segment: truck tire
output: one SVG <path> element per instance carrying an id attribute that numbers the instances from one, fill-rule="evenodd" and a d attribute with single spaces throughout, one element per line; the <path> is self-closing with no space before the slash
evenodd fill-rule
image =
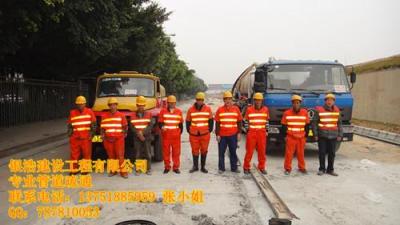
<path id="1" fill-rule="evenodd" d="M 132 163 L 135 162 L 135 158 L 136 154 L 134 147 L 134 143 L 133 134 L 129 129 L 126 139 L 125 137 L 125 146 L 124 157 L 125 159 L 129 159 Z"/>
<path id="2" fill-rule="evenodd" d="M 108 157 L 104 148 L 102 144 L 103 143 L 93 143 L 92 146 L 92 160 L 94 161 L 98 159 L 103 160 L 107 160 Z"/>
<path id="3" fill-rule="evenodd" d="M 163 156 L 162 141 L 162 136 L 160 135 L 155 135 L 154 138 L 155 138 L 153 146 L 154 154 L 153 160 L 157 162 L 159 162 L 163 160 Z"/>

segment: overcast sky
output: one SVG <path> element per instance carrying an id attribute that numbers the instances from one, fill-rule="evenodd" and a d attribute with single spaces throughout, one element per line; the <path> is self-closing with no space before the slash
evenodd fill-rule
<path id="1" fill-rule="evenodd" d="M 272 56 L 278 59 L 300 59 L 337 60 L 346 65 L 393 55 L 400 53 L 400 0 L 240 0 L 157 0 L 172 13 L 170 19 L 165 25 L 165 29 L 168 34 L 175 34 L 172 38 L 177 47 L 177 51 L 181 58 L 187 62 L 190 68 L 195 69 L 198 75 L 208 83 L 233 83 L 238 75 L 253 62 L 261 63 L 266 61 Z"/>

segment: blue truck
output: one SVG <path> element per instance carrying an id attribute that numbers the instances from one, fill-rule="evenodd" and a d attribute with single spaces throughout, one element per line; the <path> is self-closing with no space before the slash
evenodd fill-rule
<path id="1" fill-rule="evenodd" d="M 268 62 L 250 67 L 236 80 L 232 90 L 236 99 L 240 102 L 240 100 L 244 100 L 244 104 L 238 104 L 244 113 L 248 104 L 251 104 L 252 96 L 255 92 L 259 92 L 264 93 L 264 104 L 269 108 L 270 114 L 270 118 L 268 130 L 268 142 L 270 147 L 273 142 L 281 147 L 284 142 L 284 138 L 282 134 L 282 130 L 281 119 L 284 111 L 291 107 L 291 95 L 296 94 L 302 96 L 303 100 L 302 104 L 308 111 L 311 121 L 316 113 L 315 108 L 324 104 L 324 97 L 326 93 L 332 93 L 336 95 L 336 105 L 340 108 L 344 134 L 343 141 L 353 141 L 353 127 L 351 123 L 353 104 L 353 98 L 351 93 L 351 89 L 356 80 L 356 75 L 353 71 L 347 77 L 344 66 L 336 61 L 314 61 L 292 60 L 269 60 Z M 312 131 L 309 131 L 307 141 L 314 142 Z M 337 148 L 338 151 L 340 145 Z"/>

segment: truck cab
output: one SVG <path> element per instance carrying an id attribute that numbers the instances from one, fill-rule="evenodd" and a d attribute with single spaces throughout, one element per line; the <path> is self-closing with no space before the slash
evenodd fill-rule
<path id="1" fill-rule="evenodd" d="M 128 124 L 131 116 L 136 110 L 136 98 L 143 95 L 146 99 L 146 103 L 145 110 L 150 112 L 155 119 L 156 122 L 160 111 L 166 104 L 165 95 L 165 89 L 160 83 L 160 79 L 152 74 L 143 74 L 133 71 L 120 71 L 122 72 L 109 74 L 105 73 L 97 78 L 96 91 L 94 103 L 92 109 L 97 119 L 97 134 L 93 139 L 93 159 L 102 158 L 103 160 L 106 156 L 105 152 L 102 146 L 102 141 L 100 135 L 100 124 L 102 115 L 109 110 L 107 102 L 110 97 L 115 97 L 118 101 L 118 110 L 127 116 Z M 161 135 L 157 126 L 153 130 L 154 138 L 152 145 L 153 147 L 152 154 L 155 161 L 162 161 Z M 125 144 L 125 158 L 133 159 L 134 154 L 132 134 L 129 129 Z"/>
<path id="2" fill-rule="evenodd" d="M 325 93 L 332 93 L 336 95 L 336 106 L 340 109 L 344 135 L 343 141 L 353 141 L 353 127 L 351 123 L 353 104 L 353 98 L 350 91 L 353 83 L 355 82 L 355 73 L 351 73 L 351 82 L 349 82 L 343 65 L 335 61 L 312 61 L 278 60 L 271 60 L 265 63 L 255 66 L 252 72 L 251 86 L 252 94 L 259 92 L 264 93 L 264 104 L 269 108 L 270 114 L 268 133 L 268 141 L 278 143 L 276 144 L 284 143 L 284 138 L 282 134 L 282 130 L 281 119 L 284 111 L 291 107 L 291 95 L 297 94 L 303 97 L 302 107 L 307 108 L 311 121 L 316 113 L 315 106 L 323 106 Z M 312 142 L 314 141 L 312 132 L 309 132 L 307 141 Z M 251 104 L 251 96 L 248 96 L 249 102 Z"/>

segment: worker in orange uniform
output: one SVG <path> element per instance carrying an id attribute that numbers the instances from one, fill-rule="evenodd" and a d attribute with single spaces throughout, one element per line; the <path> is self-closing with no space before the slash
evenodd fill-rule
<path id="1" fill-rule="evenodd" d="M 70 111 L 70 114 L 68 120 L 68 135 L 70 138 L 70 146 L 71 152 L 70 157 L 71 161 L 76 161 L 80 160 L 81 155 L 83 159 L 91 160 L 92 150 L 92 138 L 96 129 L 96 118 L 92 110 L 86 107 L 86 100 L 84 96 L 78 96 L 75 101 L 76 108 Z M 77 170 L 77 162 L 73 164 L 73 168 Z M 71 174 L 75 174 L 77 172 L 71 172 Z"/>
<path id="2" fill-rule="evenodd" d="M 267 107 L 263 105 L 263 97 L 262 93 L 255 93 L 253 97 L 254 105 L 247 108 L 244 120 L 245 126 L 247 128 L 246 147 L 246 152 L 244 160 L 244 174 L 250 174 L 250 170 L 251 166 L 250 164 L 253 154 L 255 148 L 257 149 L 258 155 L 258 167 L 259 171 L 263 174 L 267 174 L 266 169 L 266 154 L 267 138 L 267 134 L 269 115 L 269 111 Z"/>
<path id="3" fill-rule="evenodd" d="M 112 97 L 108 99 L 108 105 L 110 110 L 103 115 L 101 121 L 101 135 L 103 140 L 103 144 L 108 156 L 108 159 L 115 159 L 119 160 L 120 170 L 120 174 L 124 179 L 128 178 L 127 172 L 123 172 L 121 167 L 124 161 L 125 142 L 125 138 L 127 134 L 127 121 L 125 115 L 117 110 L 118 102 L 116 98 Z M 117 174 L 116 172 L 111 172 L 108 176 L 113 176 Z"/>
<path id="4" fill-rule="evenodd" d="M 314 138 L 318 143 L 319 155 L 319 159 L 320 165 L 318 175 L 322 175 L 326 173 L 333 176 L 339 176 L 334 170 L 334 163 L 336 147 L 338 142 L 342 140 L 343 134 L 342 123 L 341 121 L 340 110 L 335 104 L 336 96 L 330 93 L 325 96 L 325 102 L 324 106 L 317 106 L 316 109 L 318 113 L 315 116 L 315 120 L 313 120 L 313 132 Z M 328 165 L 326 170 L 325 160 L 327 154 L 328 156 Z"/>
<path id="5" fill-rule="evenodd" d="M 183 118 L 182 111 L 176 107 L 176 97 L 172 95 L 167 97 L 167 104 L 168 104 L 166 108 L 161 109 L 159 116 L 159 127 L 161 128 L 163 149 L 164 167 L 165 165 L 164 174 L 169 172 L 171 168 L 170 161 L 171 163 L 171 154 L 172 152 L 173 170 L 175 173 L 180 174 L 180 165 L 181 143 L 181 136 L 183 129 Z"/>
<path id="6" fill-rule="evenodd" d="M 219 159 L 219 165 L 218 163 L 219 170 L 219 174 L 222 174 L 225 170 L 225 152 L 227 147 L 229 148 L 230 164 L 231 171 L 237 173 L 241 173 L 237 167 L 237 163 L 238 159 L 237 157 L 236 150 L 238 146 L 237 142 L 240 141 L 240 132 L 239 128 L 241 127 L 242 117 L 241 113 L 238 107 L 233 104 L 232 98 L 232 94 L 230 91 L 226 91 L 223 95 L 224 106 L 219 107 L 215 115 L 216 127 L 216 138 L 218 143 Z"/>
<path id="7" fill-rule="evenodd" d="M 199 156 L 201 153 L 201 171 L 204 173 L 208 173 L 208 171 L 205 167 L 208 148 L 210 140 L 210 132 L 212 132 L 214 123 L 211 108 L 204 103 L 205 98 L 205 94 L 202 92 L 198 92 L 196 95 L 196 102 L 191 106 L 187 112 L 186 119 L 186 129 L 189 134 L 189 139 L 191 146 L 192 150 L 193 162 L 193 168 L 188 172 L 192 173 L 199 170 L 198 164 L 199 160 Z"/>
<path id="8" fill-rule="evenodd" d="M 301 107 L 302 97 L 298 95 L 293 95 L 291 99 L 292 103 L 292 108 L 285 111 L 282 117 L 281 123 L 283 126 L 283 134 L 286 134 L 285 160 L 284 164 L 285 174 L 288 175 L 291 173 L 292 168 L 291 164 L 292 162 L 293 154 L 296 152 L 298 163 L 298 167 L 300 172 L 306 174 L 306 166 L 304 156 L 304 151 L 306 140 L 306 136 L 308 133 L 310 121 L 307 110 Z"/>
<path id="9" fill-rule="evenodd" d="M 142 96 L 138 96 L 136 100 L 137 111 L 131 115 L 130 126 L 133 136 L 134 141 L 133 141 L 136 154 L 135 158 L 136 160 L 141 159 L 142 154 L 147 161 L 147 169 L 146 174 L 151 176 L 151 142 L 154 138 L 152 134 L 152 130 L 155 123 L 151 113 L 145 111 L 146 102 L 146 98 Z M 136 175 L 139 175 L 138 171 L 136 169 Z"/>

